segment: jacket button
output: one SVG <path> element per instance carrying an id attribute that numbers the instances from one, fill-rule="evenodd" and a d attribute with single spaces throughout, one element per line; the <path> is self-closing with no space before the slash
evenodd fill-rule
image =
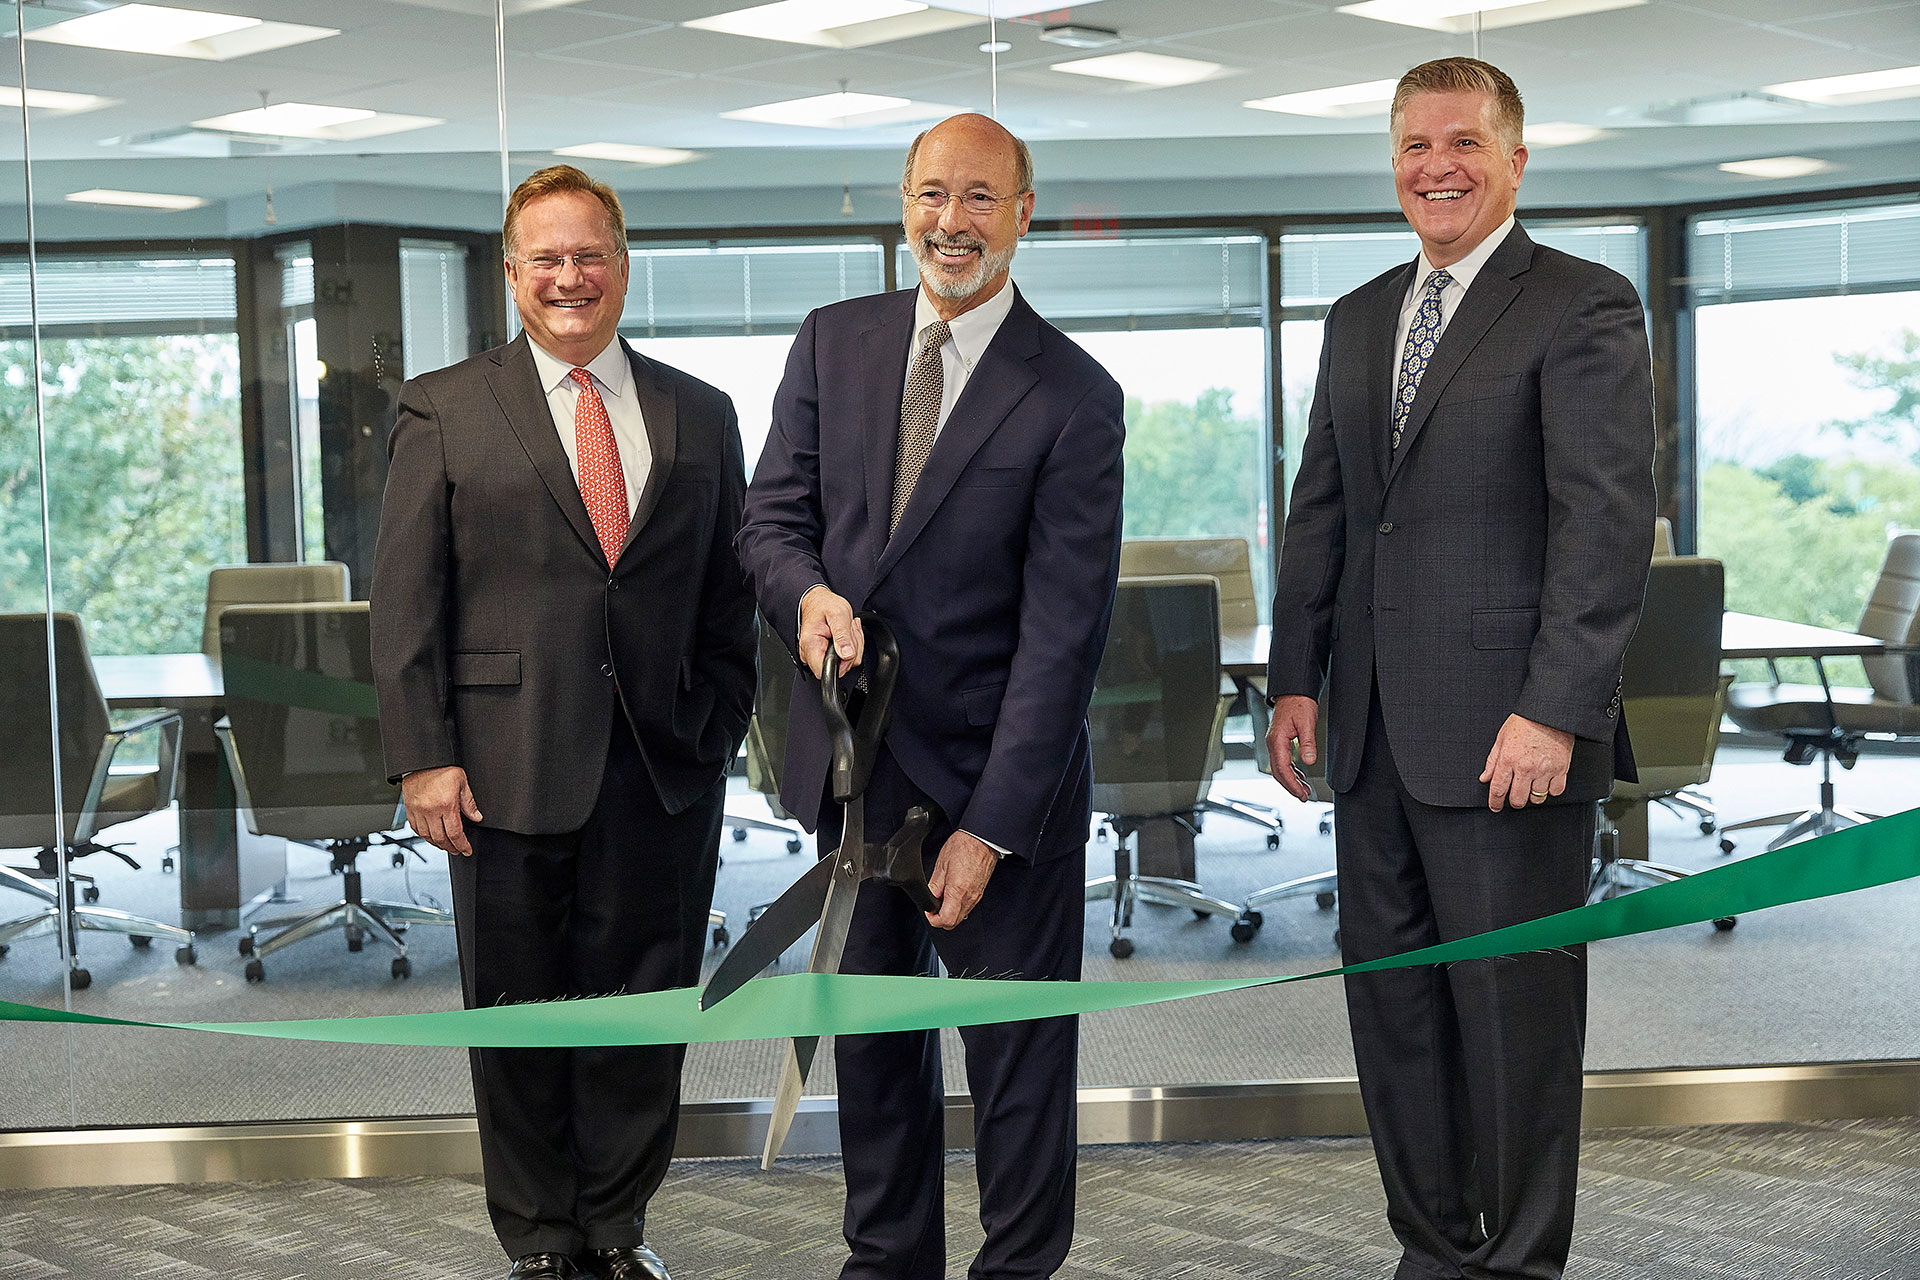
<path id="1" fill-rule="evenodd" d="M 1390 534 L 1393 530 L 1394 526 L 1393 522 L 1390 521 L 1381 523 L 1378 527 L 1378 532 L 1383 535 Z"/>
<path id="2" fill-rule="evenodd" d="M 615 672 L 611 663 L 604 663 L 601 668 L 602 675 L 608 677 L 612 677 Z"/>
<path id="3" fill-rule="evenodd" d="M 616 577 L 608 579 L 608 590 L 616 592 L 619 588 L 619 582 Z"/>
<path id="4" fill-rule="evenodd" d="M 1374 606 L 1370 603 L 1365 606 L 1364 611 L 1366 616 L 1371 617 L 1374 613 Z"/>

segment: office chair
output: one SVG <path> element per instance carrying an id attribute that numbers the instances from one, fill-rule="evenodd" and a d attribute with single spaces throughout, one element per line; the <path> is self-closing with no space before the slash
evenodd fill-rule
<path id="1" fill-rule="evenodd" d="M 1694 557 L 1663 557 L 1651 563 L 1642 618 L 1624 657 L 1621 688 L 1623 715 L 1632 736 L 1638 781 L 1616 781 L 1609 799 L 1602 804 L 1602 819 L 1589 880 L 1589 901 L 1598 901 L 1635 889 L 1676 880 L 1693 873 L 1687 869 L 1642 858 L 1620 857 L 1618 824 L 1630 815 L 1643 823 L 1644 807 L 1709 780 L 1730 678 L 1720 673 L 1721 620 L 1724 609 L 1724 571 L 1720 561 Z M 1735 917 L 1714 920 L 1716 930 L 1733 929 Z"/>
<path id="2" fill-rule="evenodd" d="M 1814 660 L 1820 684 L 1782 684 L 1772 660 L 1772 681 L 1735 683 L 1729 694 L 1728 715 L 1741 729 L 1786 737 L 1786 762 L 1802 766 L 1820 758 L 1821 774 L 1818 808 L 1750 819 L 1722 827 L 1722 850 L 1732 850 L 1727 834 L 1738 830 L 1785 825 L 1767 846 L 1769 851 L 1811 835 L 1828 834 L 1877 817 L 1836 805 L 1832 775 L 1834 761 L 1851 770 L 1867 734 L 1884 734 L 1902 738 L 1920 737 L 1920 657 L 1912 649 L 1920 643 L 1920 533 L 1908 532 L 1893 536 L 1856 630 L 1903 651 L 1862 658 L 1870 684 L 1868 689 L 1832 687 L 1822 660 Z"/>
<path id="3" fill-rule="evenodd" d="M 785 753 L 789 704 L 794 668 L 793 660 L 772 628 L 760 622 L 758 677 L 754 708 L 745 744 L 749 788 L 765 797 L 774 820 L 730 812 L 724 818 L 735 842 L 745 842 L 749 830 L 762 830 L 786 836 L 786 852 L 797 855 L 803 847 L 802 830 L 778 804 L 779 780 Z"/>
<path id="4" fill-rule="evenodd" d="M 1136 874 L 1129 843 L 1144 826 L 1160 820 L 1177 824 L 1182 840 L 1199 831 L 1209 781 L 1218 767 L 1216 749 L 1229 700 L 1219 692 L 1218 587 L 1209 575 L 1120 578 L 1111 624 L 1089 711 L 1093 769 L 1092 804 L 1115 830 L 1114 874 L 1086 881 L 1086 900 L 1113 899 L 1110 952 L 1116 959 L 1131 956 L 1134 946 L 1127 934 L 1136 901 L 1191 909 L 1197 916 L 1242 921 L 1242 907 L 1211 895 L 1192 880 Z"/>
<path id="5" fill-rule="evenodd" d="M 60 747 L 57 761 L 63 822 L 57 846 L 46 839 L 55 832 L 55 760 L 48 674 L 48 614 L 0 614 L 0 714 L 12 737 L 8 750 L 0 753 L 0 848 L 38 848 L 34 867 L 0 867 L 0 885 L 23 893 L 41 905 L 27 915 L 0 924 L 0 958 L 21 938 L 59 933 L 63 899 L 68 930 L 63 944 L 73 988 L 90 987 L 91 973 L 78 961 L 80 930 L 122 933 L 141 949 L 160 936 L 176 943 L 175 961 L 188 966 L 198 959 L 193 931 L 93 904 L 100 896 L 92 877 L 71 870 L 74 860 L 96 852 L 111 853 L 137 871 L 140 866 L 125 849 L 96 839 L 104 829 L 171 807 L 176 796 L 182 720 L 177 712 L 156 713 L 114 725 L 94 672 L 80 618 L 59 611 L 52 616 Z M 155 739 L 157 764 L 151 768 L 115 767 L 120 750 L 130 738 Z"/>
<path id="6" fill-rule="evenodd" d="M 425 860 L 413 838 L 391 834 L 404 825 L 398 789 L 386 780 L 373 687 L 366 602 L 241 605 L 225 608 L 220 621 L 226 716 L 215 726 L 234 780 L 238 808 L 251 833 L 298 842 L 325 852 L 344 881 L 343 898 L 309 912 L 256 922 L 238 942 L 248 982 L 264 981 L 266 955 L 333 929 L 344 930 L 348 951 L 360 951 L 369 934 L 395 950 L 390 973 L 398 980 L 412 973 L 402 934 L 410 923 L 454 924 L 452 911 L 415 902 L 367 901 L 363 896 L 357 856 L 377 845 L 390 849 L 396 866 L 405 867 L 408 853 Z M 262 928 L 282 930 L 263 940 Z"/>
<path id="7" fill-rule="evenodd" d="M 1236 924 L 1236 938 L 1243 928 L 1249 937 L 1265 923 L 1261 908 L 1289 898 L 1312 895 L 1319 910 L 1332 910 L 1337 904 L 1337 871 L 1329 869 L 1272 885 L 1255 891 L 1244 902 L 1244 921 Z M 1328 749 L 1326 697 L 1324 690 L 1318 701 L 1319 721 L 1316 731 L 1316 763 L 1301 766 L 1308 779 L 1314 800 L 1326 806 L 1319 819 L 1319 833 L 1324 836 L 1333 834 L 1333 794 L 1326 781 Z M 1272 775 L 1275 767 L 1267 750 L 1267 734 L 1272 712 L 1260 698 L 1253 709 L 1256 763 L 1261 772 Z"/>
<path id="8" fill-rule="evenodd" d="M 221 657 L 219 623 L 221 613 L 229 606 L 247 604 L 346 602 L 351 599 L 349 566 L 336 560 L 305 563 L 255 563 L 217 566 L 208 572 L 201 652 L 218 662 Z"/>
<path id="9" fill-rule="evenodd" d="M 1220 592 L 1220 622 L 1223 630 L 1246 630 L 1259 626 L 1259 603 L 1254 586 L 1249 542 L 1239 537 L 1203 538 L 1138 538 L 1122 541 L 1120 576 L 1204 575 L 1214 577 Z M 1207 797 L 1200 806 L 1204 812 L 1219 813 L 1265 828 L 1268 849 L 1278 849 L 1284 825 L 1277 808 L 1224 798 Z M 1234 691 L 1228 715 L 1248 715 L 1263 693 L 1254 680 L 1240 683 L 1222 681 Z M 1220 764 L 1224 764 L 1224 741 L 1221 745 Z"/>

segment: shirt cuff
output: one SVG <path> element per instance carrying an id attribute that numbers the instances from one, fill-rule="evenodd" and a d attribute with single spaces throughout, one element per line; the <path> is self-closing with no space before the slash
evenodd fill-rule
<path id="1" fill-rule="evenodd" d="M 980 843 L 995 851 L 999 858 L 1003 860 L 1013 855 L 1011 850 L 985 840 L 971 832 L 960 829 L 966 834 Z"/>

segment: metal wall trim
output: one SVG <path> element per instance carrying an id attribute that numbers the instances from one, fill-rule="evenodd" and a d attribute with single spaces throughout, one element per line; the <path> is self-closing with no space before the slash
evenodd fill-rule
<path id="1" fill-rule="evenodd" d="M 127 1129 L 38 1130 L 0 1133 L 0 1189 L 410 1175 L 478 1176 L 480 1164 L 476 1125 L 471 1115 L 432 1118 L 291 1122 Z M 1920 1060 L 1751 1067 L 1591 1072 L 1586 1077 L 1583 1120 L 1587 1128 L 1783 1122 L 1920 1115 Z M 1281 1082 L 1079 1089 L 1080 1141 L 1087 1144 L 1257 1140 L 1363 1134 L 1367 1129 L 1356 1081 L 1350 1077 Z M 677 1157 L 757 1157 L 765 1136 L 769 1099 L 689 1103 L 682 1107 Z M 785 1151 L 791 1155 L 825 1155 L 838 1151 L 837 1101 L 823 1097 L 803 1099 Z M 947 1137 L 953 1148 L 971 1145 L 972 1111 L 965 1094 L 948 1097 Z"/>

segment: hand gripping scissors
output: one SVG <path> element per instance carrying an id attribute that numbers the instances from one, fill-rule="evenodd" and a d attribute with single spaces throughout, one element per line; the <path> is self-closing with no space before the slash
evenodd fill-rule
<path id="1" fill-rule="evenodd" d="M 900 663 L 897 640 L 883 619 L 871 612 L 859 615 L 866 640 L 864 661 L 867 688 L 856 725 L 848 716 L 848 699 L 839 692 L 838 659 L 829 651 L 820 683 L 831 748 L 830 785 L 833 799 L 843 806 L 843 834 L 838 850 L 820 859 L 752 922 L 716 970 L 701 994 L 700 1008 L 709 1009 L 745 984 L 818 923 L 808 972 L 837 973 L 861 882 L 870 879 L 899 888 L 924 912 L 937 913 L 941 904 L 928 887 L 921 846 L 936 817 L 926 805 L 910 809 L 902 826 L 883 845 L 866 842 L 864 796 L 887 726 Z M 770 1168 L 789 1132 L 818 1043 L 818 1037 L 793 1038 L 776 1094 L 761 1167 Z"/>

